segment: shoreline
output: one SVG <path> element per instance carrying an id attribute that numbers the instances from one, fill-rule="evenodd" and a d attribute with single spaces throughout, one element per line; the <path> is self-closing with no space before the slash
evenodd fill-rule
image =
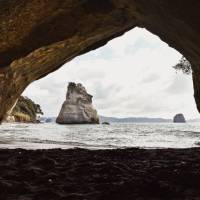
<path id="1" fill-rule="evenodd" d="M 42 200 L 46 199 L 51 200 L 84 200 L 108 200 L 137 199 L 141 200 L 154 199 L 182 199 L 200 199 L 200 147 L 195 148 L 179 149 L 142 149 L 136 148 L 105 150 L 69 149 L 65 150 L 61 149 L 37 150 L 11 149 L 0 149 L 0 199 L 5 200 Z"/>

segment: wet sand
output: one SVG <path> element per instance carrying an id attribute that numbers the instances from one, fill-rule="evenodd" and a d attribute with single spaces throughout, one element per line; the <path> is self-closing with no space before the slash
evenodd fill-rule
<path id="1" fill-rule="evenodd" d="M 115 150 L 96 150 L 94 151 L 81 149 L 59 150 L 61 149 L 31 151 L 19 149 L 11 150 L 0 150 L 0 200 L 88 200 L 143 200 L 164 199 L 169 200 L 173 199 L 180 200 L 200 200 L 200 148 L 182 149 L 166 149 L 148 150 L 132 148 L 133 149 Z"/>

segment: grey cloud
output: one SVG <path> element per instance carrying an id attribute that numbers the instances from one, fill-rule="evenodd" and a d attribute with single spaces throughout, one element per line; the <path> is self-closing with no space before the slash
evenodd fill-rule
<path id="1" fill-rule="evenodd" d="M 137 40 L 132 44 L 127 45 L 127 47 L 125 49 L 125 53 L 128 54 L 134 55 L 137 52 L 141 49 L 147 48 L 152 50 L 153 49 L 157 48 L 158 47 L 158 43 L 156 42 L 157 43 L 153 43 L 149 41 L 142 39 L 144 38 L 140 38 Z"/>
<path id="2" fill-rule="evenodd" d="M 113 58 L 114 54 L 113 50 L 108 45 L 107 47 L 106 45 L 102 47 L 95 50 L 89 52 L 77 58 L 77 60 L 81 60 L 82 61 L 87 60 L 91 60 L 102 59 L 109 60 Z"/>
<path id="3" fill-rule="evenodd" d="M 99 82 L 95 82 L 94 85 L 94 92 L 93 97 L 94 95 L 95 99 L 100 100 L 104 100 L 105 102 L 105 100 L 110 98 L 111 96 L 112 98 L 112 99 L 123 90 L 123 86 L 113 84 L 109 85 L 103 85 L 101 81 Z"/>
<path id="4" fill-rule="evenodd" d="M 174 95 L 187 93 L 191 91 L 191 79 L 190 81 L 187 77 L 181 76 L 179 75 L 178 77 L 178 75 L 176 76 L 175 77 L 173 81 L 165 90 L 167 93 Z"/>
<path id="5" fill-rule="evenodd" d="M 141 83 L 150 83 L 158 80 L 159 79 L 159 75 L 154 73 L 155 74 L 151 74 L 145 77 L 141 80 Z"/>
<path id="6" fill-rule="evenodd" d="M 81 81 L 85 80 L 102 79 L 102 81 L 105 76 L 105 72 L 102 70 L 103 71 L 97 70 L 95 70 L 95 66 L 94 65 L 94 69 L 89 69 L 79 72 L 81 73 L 77 76 L 80 78 L 80 81 L 83 80 Z"/>

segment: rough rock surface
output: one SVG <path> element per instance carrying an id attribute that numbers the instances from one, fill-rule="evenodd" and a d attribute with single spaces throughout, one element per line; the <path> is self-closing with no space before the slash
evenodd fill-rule
<path id="1" fill-rule="evenodd" d="M 2 149 L 0 151 L 0 200 L 200 200 L 200 148 L 190 149 L 128 149 L 106 150 L 93 150 L 75 149 L 63 150 L 59 149 L 30 151 L 19 149 L 10 150 Z"/>
<path id="2" fill-rule="evenodd" d="M 176 123 L 185 123 L 186 121 L 184 115 L 180 113 L 181 114 L 176 114 L 173 119 L 173 122 Z"/>
<path id="3" fill-rule="evenodd" d="M 95 123 L 99 123 L 99 118 L 97 114 L 97 111 L 93 108 L 92 103 L 92 95 L 88 94 L 86 90 L 80 83 L 76 84 L 71 82 L 72 83 L 69 83 L 65 102 L 63 104 L 60 112 L 58 118 L 57 116 L 56 122 L 60 124 L 72 124 Z"/>
<path id="4" fill-rule="evenodd" d="M 0 103 L 1 107 L 0 114 L 0 122 L 5 114 L 12 106 L 23 91 L 30 83 L 54 71 L 67 62 L 79 55 L 102 46 L 111 39 L 116 37 L 137 26 L 145 28 L 157 35 L 164 41 L 179 51 L 191 62 L 193 71 L 194 94 L 198 109 L 200 111 L 200 20 L 200 0 L 147 0 L 99 0 L 97 1 L 91 0 L 17 0 L 0 0 L 0 28 L 1 32 L 0 37 Z"/>

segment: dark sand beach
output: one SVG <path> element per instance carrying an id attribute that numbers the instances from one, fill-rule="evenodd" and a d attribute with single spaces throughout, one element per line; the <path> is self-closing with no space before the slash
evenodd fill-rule
<path id="1" fill-rule="evenodd" d="M 131 200 L 136 199 L 141 200 L 146 199 L 150 200 L 157 199 L 165 199 L 196 200 L 200 199 L 200 148 L 182 149 L 166 149 L 148 150 L 132 148 L 133 149 L 103 150 L 94 150 L 76 149 L 62 150 L 58 149 L 48 150 L 24 150 L 20 149 L 10 150 L 0 150 L 0 200 L 77 200 L 75 199 L 84 200 Z"/>

